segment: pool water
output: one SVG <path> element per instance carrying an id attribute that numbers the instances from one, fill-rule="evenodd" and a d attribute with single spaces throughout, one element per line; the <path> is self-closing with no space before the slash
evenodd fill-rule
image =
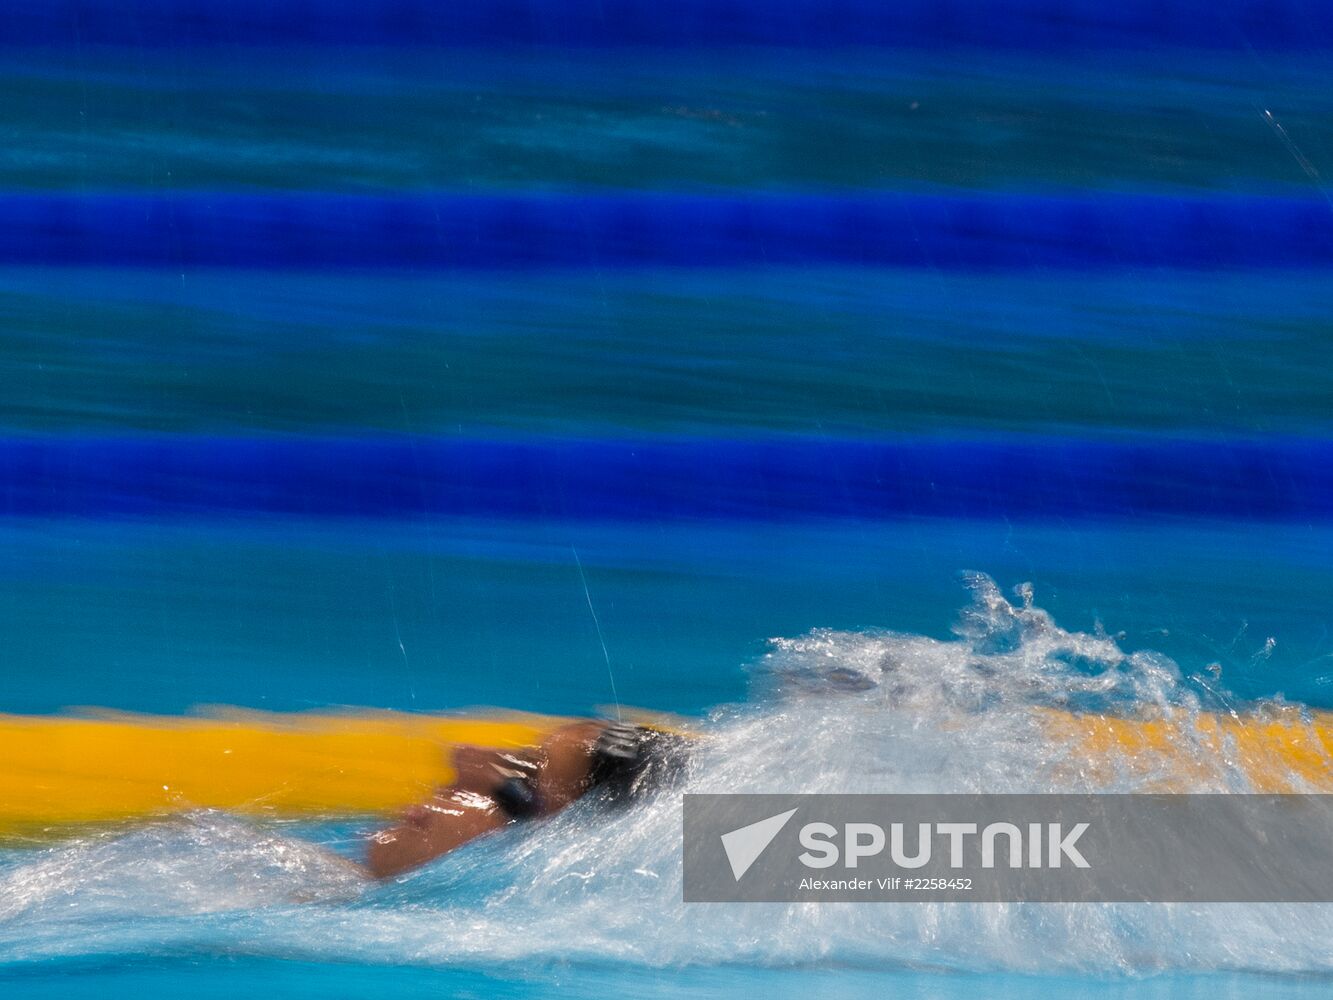
<path id="1" fill-rule="evenodd" d="M 175 13 L 91 2 L 18 17 L 0 39 L 0 538 L 0 712 L 48 714 L 94 706 L 173 715 L 216 704 L 289 711 L 338 706 L 442 712 L 488 706 L 577 714 L 633 705 L 698 717 L 713 738 L 688 778 L 698 791 L 1074 791 L 1066 749 L 1032 740 L 1033 705 L 1216 712 L 1274 702 L 1333 709 L 1333 349 L 1329 349 L 1333 216 L 1322 173 L 1333 160 L 1333 40 L 1316 8 L 1286 0 L 1257 20 L 1245 4 L 1179 4 L 1179 17 L 1023 0 L 954 5 L 955 21 L 870 5 L 687 3 L 670 26 L 636 3 L 614 18 L 577 2 L 437 24 L 406 0 L 373 19 L 336 0 L 313 26 L 240 4 L 191 0 Z M 391 885 L 366 886 L 347 869 L 370 822 L 257 823 L 211 812 L 60 841 L 0 845 L 0 987 L 6 996 L 416 996 L 673 995 L 1189 997 L 1326 996 L 1333 973 L 1333 909 L 1325 906 L 686 906 L 680 901 L 679 808 L 668 796 L 605 823 L 576 809 L 526 836 L 501 835 Z M 1208 789 L 1244 791 L 1239 766 L 1187 746 Z M 849 672 L 869 678 L 866 691 L 832 691 Z"/>

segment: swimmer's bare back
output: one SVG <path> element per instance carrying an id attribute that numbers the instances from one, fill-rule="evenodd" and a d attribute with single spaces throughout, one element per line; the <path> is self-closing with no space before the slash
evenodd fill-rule
<path id="1" fill-rule="evenodd" d="M 425 863 L 514 821 L 512 810 L 501 806 L 501 787 L 507 779 L 521 776 L 533 795 L 534 816 L 547 816 L 559 811 L 581 796 L 589 787 L 595 744 L 604 727 L 596 720 L 569 724 L 553 732 L 537 749 L 509 752 L 466 746 L 456 748 L 452 757 L 457 775 L 453 785 L 439 790 L 429 801 L 408 808 L 398 825 L 372 835 L 367 848 L 367 870 L 376 878 L 391 877 Z"/>

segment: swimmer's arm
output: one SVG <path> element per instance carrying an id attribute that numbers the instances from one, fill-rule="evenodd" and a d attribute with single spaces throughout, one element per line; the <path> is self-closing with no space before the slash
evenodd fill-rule
<path id="1" fill-rule="evenodd" d="M 367 846 L 366 869 L 371 876 L 382 879 L 396 875 L 446 854 L 481 836 L 502 828 L 510 821 L 490 798 L 468 791 L 447 788 L 438 793 L 430 801 L 408 808 L 399 825 L 373 834 Z"/>
<path id="2" fill-rule="evenodd" d="M 536 754 L 502 753 L 485 748 L 461 746 L 454 750 L 455 785 L 439 791 L 430 801 L 407 809 L 400 825 L 374 834 L 368 843 L 366 870 L 375 878 L 390 877 L 434 859 L 484 835 L 506 826 L 509 820 L 490 797 L 510 767 L 527 773 L 538 797 L 541 816 L 558 812 L 586 792 L 594 745 L 603 725 L 595 722 L 579 722 L 560 727 L 545 740 Z"/>

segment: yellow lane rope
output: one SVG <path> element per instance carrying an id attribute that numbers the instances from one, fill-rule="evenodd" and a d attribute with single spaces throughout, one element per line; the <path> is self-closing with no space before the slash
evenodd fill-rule
<path id="1" fill-rule="evenodd" d="M 1291 709 L 1274 716 L 1253 715 L 1241 717 L 1202 715 L 1187 722 L 1168 720 L 1142 720 L 1044 711 L 1047 736 L 1074 744 L 1073 759 L 1087 762 L 1085 769 L 1094 776 L 1119 771 L 1148 779 L 1136 785 L 1144 791 L 1180 792 L 1210 785 L 1210 781 L 1225 773 L 1243 774 L 1249 783 L 1245 791 L 1265 793 L 1333 792 L 1333 712 L 1300 713 Z"/>
<path id="2" fill-rule="evenodd" d="M 159 816 L 196 808 L 219 808 L 244 814 L 288 817 L 387 813 L 421 798 L 437 785 L 452 779 L 446 748 L 464 743 L 506 748 L 531 745 L 562 721 L 541 716 L 511 715 L 472 718 L 380 713 L 347 715 L 283 714 L 235 711 L 211 718 L 111 715 L 89 718 L 0 716 L 0 838 L 59 833 L 60 827 Z"/>
<path id="3" fill-rule="evenodd" d="M 514 713 L 463 717 L 365 712 L 350 714 L 278 714 L 233 710 L 202 718 L 119 715 L 33 717 L 0 715 L 0 838 L 49 837 L 78 826 L 168 815 L 191 809 L 214 808 L 246 815 L 300 817 L 390 814 L 452 779 L 447 748 L 464 743 L 502 748 L 531 745 L 567 719 Z M 1333 712 L 1307 717 L 1200 718 L 1192 735 L 1170 721 L 1140 721 L 1044 710 L 1044 725 L 1050 738 L 1072 744 L 1093 773 L 1100 767 L 1128 768 L 1164 778 L 1155 787 L 1182 791 L 1203 775 L 1199 756 L 1180 752 L 1187 742 L 1239 767 L 1255 791 L 1333 790 Z"/>

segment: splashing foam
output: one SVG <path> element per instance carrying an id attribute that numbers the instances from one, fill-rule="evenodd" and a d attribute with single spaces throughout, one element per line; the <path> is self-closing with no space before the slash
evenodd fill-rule
<path id="1" fill-rule="evenodd" d="M 679 799 L 666 793 L 637 809 L 593 818 L 583 804 L 540 826 L 508 831 L 388 886 L 367 886 L 346 863 L 308 842 L 212 813 L 43 851 L 12 853 L 0 869 L 0 961 L 57 955 L 197 949 L 317 959 L 484 964 L 524 961 L 611 961 L 650 965 L 737 963 L 787 965 L 817 962 L 1041 972 L 1142 973 L 1165 969 L 1333 972 L 1333 907 L 1261 905 L 1050 905 L 988 904 L 684 906 L 680 899 Z M 756 695 L 750 705 L 720 709 L 709 720 L 687 780 L 691 791 L 1002 792 L 1133 790 L 1148 787 L 1162 776 L 1081 759 L 1078 741 L 1053 738 L 1040 710 L 1114 711 L 1188 722 L 1211 703 L 1161 654 L 1122 651 L 1111 636 L 1062 631 L 1022 587 L 1015 605 L 987 577 L 976 575 L 952 642 L 904 634 L 819 631 L 778 641 L 752 670 Z M 1246 773 L 1224 753 L 1186 736 L 1179 751 L 1198 790 L 1246 790 Z"/>

